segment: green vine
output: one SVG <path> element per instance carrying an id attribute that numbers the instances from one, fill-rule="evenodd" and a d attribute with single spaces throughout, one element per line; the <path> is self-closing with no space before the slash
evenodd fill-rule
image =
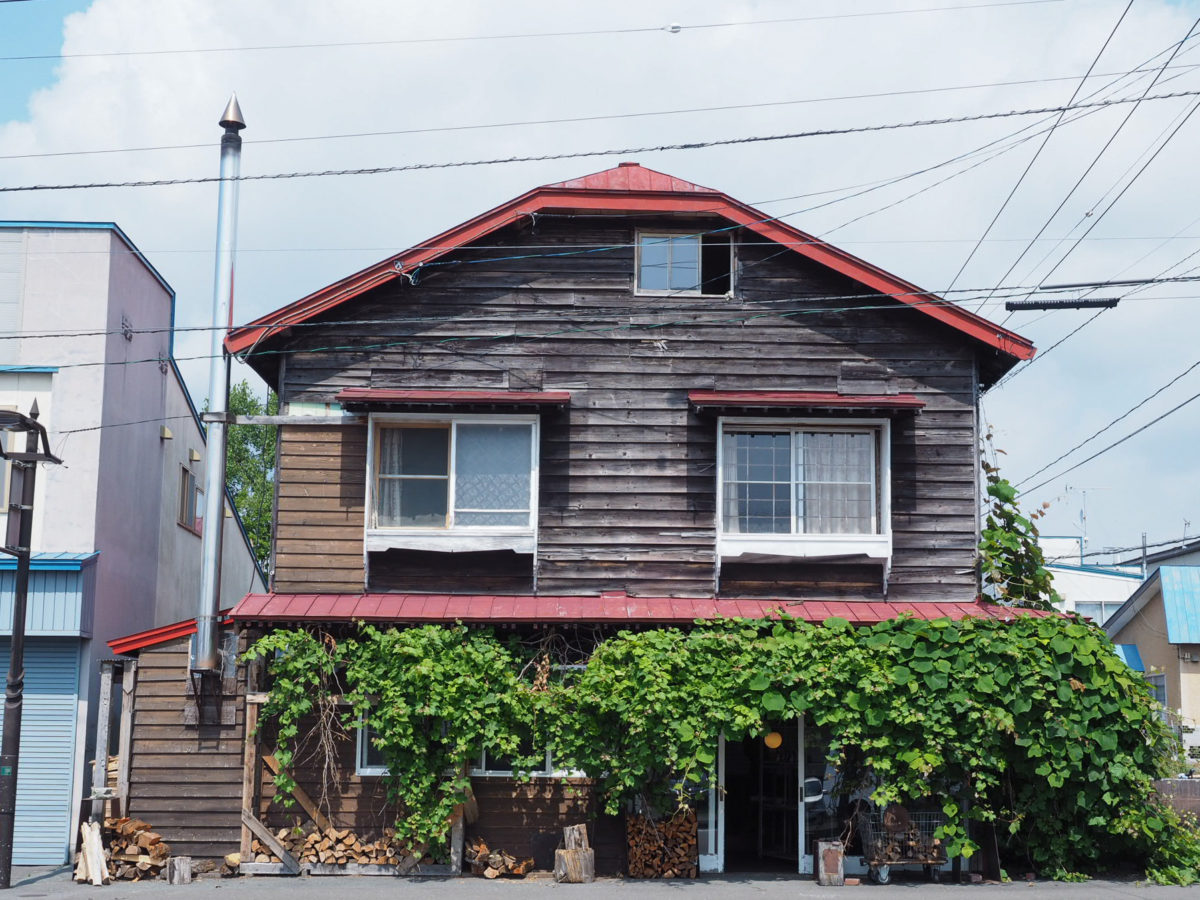
<path id="1" fill-rule="evenodd" d="M 591 778 L 605 811 L 616 812 L 635 798 L 664 813 L 709 785 L 719 734 L 735 740 L 801 716 L 830 738 L 830 762 L 869 773 L 868 789 L 877 803 L 920 801 L 939 805 L 946 816 L 942 836 L 952 854 L 974 852 L 967 820 L 995 823 L 1005 857 L 1052 872 L 1094 871 L 1113 859 L 1137 860 L 1155 880 L 1184 884 L 1200 875 L 1200 838 L 1194 826 L 1157 800 L 1151 782 L 1167 773 L 1180 749 L 1143 680 L 1118 658 L 1104 633 L 1073 617 L 1016 615 L 1013 620 L 893 620 L 861 629 L 835 618 L 817 626 L 800 620 L 699 623 L 693 630 L 660 629 L 620 633 L 592 647 L 583 671 L 551 679 L 544 645 L 528 648 L 464 626 L 380 629 L 367 625 L 338 642 L 300 630 L 274 632 L 250 651 L 267 658 L 272 682 L 263 717 L 275 724 L 285 769 L 302 741 L 321 691 L 342 690 L 346 706 L 340 720 L 347 729 L 365 720 L 390 769 L 389 790 L 401 808 L 397 830 L 412 841 L 438 842 L 446 835 L 450 815 L 468 787 L 464 769 L 485 745 L 510 756 L 538 749 L 516 765 L 533 769 L 548 746 L 559 769 L 581 771 Z"/>

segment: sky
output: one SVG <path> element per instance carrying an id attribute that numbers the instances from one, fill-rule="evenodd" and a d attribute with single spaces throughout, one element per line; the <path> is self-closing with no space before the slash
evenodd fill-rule
<path id="1" fill-rule="evenodd" d="M 1028 336 L 1040 357 L 982 398 L 1003 473 L 1021 487 L 1027 510 L 1048 502 L 1043 534 L 1080 534 L 1084 509 L 1089 553 L 1200 534 L 1200 399 L 1171 413 L 1200 390 L 1200 280 L 1045 292 L 1037 286 L 1200 275 L 1200 114 L 1200 25 L 1200 0 L 811 0 L 612 0 L 602 3 L 375 0 L 171 0 L 14 0 L 0 3 L 0 188 L 216 176 L 221 112 L 235 90 L 245 115 L 243 175 L 256 175 L 567 154 L 837 129 L 874 130 L 683 150 L 438 168 L 383 174 L 246 181 L 240 195 L 235 321 L 260 316 L 534 187 L 603 169 L 627 159 L 724 192 Z M 0 219 L 117 222 L 177 292 L 177 325 L 200 328 L 210 320 L 217 186 L 182 185 L 0 192 Z M 204 333 L 182 332 L 175 352 L 197 402 L 207 395 Z M 1113 309 L 1006 312 L 1004 301 L 1028 297 L 1121 299 Z M 1070 111 L 901 128 L 877 127 L 1135 98 L 1149 99 Z M 1133 408 L 1127 416 L 1035 477 L 1035 473 Z M 1052 477 L 1131 433 L 1129 439 L 1060 477 Z M 258 381 L 248 367 L 235 363 L 233 377 Z"/>

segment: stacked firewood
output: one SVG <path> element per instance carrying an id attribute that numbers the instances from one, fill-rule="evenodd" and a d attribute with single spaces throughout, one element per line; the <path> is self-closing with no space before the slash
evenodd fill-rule
<path id="1" fill-rule="evenodd" d="M 275 834 L 276 840 L 301 863 L 317 863 L 333 865 L 343 865 L 348 863 L 390 865 L 400 865 L 413 857 L 409 847 L 396 839 L 392 829 L 384 829 L 382 837 L 374 840 L 360 835 L 351 830 L 331 828 L 303 832 L 293 828 L 281 828 Z M 254 862 L 281 862 L 264 843 L 255 838 L 251 845 Z"/>
<path id="2" fill-rule="evenodd" d="M 698 876 L 698 827 L 695 810 L 687 809 L 676 813 L 672 818 L 657 820 L 639 815 L 627 816 L 626 828 L 629 876 L 636 878 L 694 878 Z"/>
<path id="3" fill-rule="evenodd" d="M 465 857 L 471 868 L 472 874 L 494 879 L 502 875 L 522 877 L 534 868 L 534 860 L 530 858 L 520 859 L 504 851 L 490 849 L 483 839 L 475 837 L 465 849 Z"/>
<path id="4" fill-rule="evenodd" d="M 158 877 L 170 856 L 170 847 L 150 825 L 142 820 L 126 817 L 104 819 L 104 824 L 107 840 L 106 855 L 111 876 L 115 879 L 137 881 Z"/>

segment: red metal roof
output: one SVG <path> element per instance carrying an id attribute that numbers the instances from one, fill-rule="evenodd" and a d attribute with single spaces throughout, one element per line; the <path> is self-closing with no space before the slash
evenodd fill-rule
<path id="1" fill-rule="evenodd" d="M 697 407 L 746 407 L 873 409 L 919 410 L 926 406 L 925 401 L 912 394 L 878 395 L 846 395 L 828 392 L 752 391 L 690 391 L 688 400 Z"/>
<path id="2" fill-rule="evenodd" d="M 197 620 L 193 618 L 111 640 L 107 644 L 113 652 L 119 655 L 126 655 L 148 647 L 195 634 L 197 630 Z M 230 608 L 219 612 L 221 625 L 232 625 L 233 621 Z"/>
<path id="3" fill-rule="evenodd" d="M 567 405 L 571 397 L 570 391 L 544 391 L 540 392 L 496 390 L 423 390 L 348 388 L 338 393 L 335 398 L 345 404 L 362 403 L 383 403 L 417 405 L 467 405 L 474 404 L 526 406 Z"/>
<path id="4" fill-rule="evenodd" d="M 432 238 L 416 248 L 399 253 L 248 324 L 231 330 L 224 344 L 231 353 L 241 353 L 294 324 L 300 323 L 483 237 L 507 224 L 549 209 L 641 213 L 714 214 L 754 232 L 906 304 L 1015 359 L 1031 359 L 1035 351 L 1030 341 L 957 305 L 945 301 L 912 284 L 720 192 L 627 162 L 611 169 L 576 179 L 539 187 Z"/>
<path id="5" fill-rule="evenodd" d="M 247 622 L 282 623 L 367 621 L 411 624 L 460 621 L 466 623 L 540 623 L 685 624 L 695 620 L 722 617 L 756 618 L 778 616 L 780 612 L 815 623 L 837 615 L 859 625 L 881 622 L 907 613 L 921 619 L 978 617 L 1008 620 L 1031 611 L 1012 609 L 988 602 L 892 603 L 857 601 L 794 601 L 775 599 L 654 598 L 630 597 L 621 591 L 592 596 L 532 596 L 399 594 L 395 593 L 333 594 L 248 594 L 233 610 L 232 619 Z"/>

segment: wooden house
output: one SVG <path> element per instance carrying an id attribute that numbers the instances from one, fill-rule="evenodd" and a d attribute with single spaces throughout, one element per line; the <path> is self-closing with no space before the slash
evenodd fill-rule
<path id="1" fill-rule="evenodd" d="M 630 162 L 601 173 L 541 187 L 230 333 L 226 346 L 277 390 L 285 419 L 279 432 L 274 554 L 269 593 L 248 595 L 231 614 L 250 633 L 283 624 L 465 622 L 523 629 L 678 624 L 716 615 L 761 615 L 784 605 L 796 617 L 876 622 L 907 611 L 921 617 L 1007 614 L 977 599 L 979 393 L 1034 350 L 1022 337 L 723 194 Z M 775 855 L 809 867 L 818 811 L 805 803 L 799 786 L 820 778 L 821 752 L 804 734 L 789 735 L 776 759 L 748 747 L 722 753 L 723 778 L 763 778 L 769 764 L 782 770 L 774 791 L 785 820 L 745 807 L 756 790 L 713 792 L 701 818 L 701 864 L 710 871 L 751 858 Z M 558 778 L 519 784 L 481 757 L 474 786 L 482 807 L 478 831 L 519 852 L 531 852 L 592 811 L 585 783 L 568 799 Z M 331 815 L 359 828 L 381 817 L 379 770 L 362 738 L 346 751 L 345 772 Z M 620 868 L 620 823 L 596 822 L 597 870 Z"/>

